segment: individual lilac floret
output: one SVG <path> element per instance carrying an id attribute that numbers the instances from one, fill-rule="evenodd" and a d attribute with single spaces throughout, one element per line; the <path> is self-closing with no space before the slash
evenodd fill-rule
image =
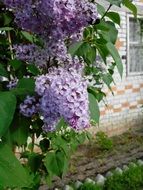
<path id="1" fill-rule="evenodd" d="M 27 117 L 31 117 L 38 112 L 39 104 L 34 96 L 30 97 L 32 96 L 27 96 L 23 103 L 20 104 L 20 113 L 25 116 Z"/>
<path id="2" fill-rule="evenodd" d="M 89 101 L 88 103 L 87 82 L 82 78 L 81 74 L 78 73 L 74 70 L 68 70 L 64 68 L 60 68 L 56 69 L 53 69 L 53 71 L 46 75 L 41 76 L 37 78 L 36 83 L 36 92 L 43 97 L 41 97 L 40 105 L 41 113 L 44 118 L 44 122 L 47 127 L 47 131 L 50 128 L 55 128 L 55 125 L 60 118 L 62 116 L 65 120 L 73 129 L 78 130 L 83 129 L 87 127 L 89 127 L 89 116 L 88 107 Z M 45 131 L 46 127 L 44 127 Z"/>
<path id="3" fill-rule="evenodd" d="M 13 89 L 17 86 L 18 80 L 16 77 L 15 79 L 14 79 L 8 82 L 10 83 L 7 84 L 7 88 L 10 90 Z"/>

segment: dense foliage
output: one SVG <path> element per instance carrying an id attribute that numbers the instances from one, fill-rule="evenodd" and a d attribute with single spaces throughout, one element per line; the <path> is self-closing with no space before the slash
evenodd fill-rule
<path id="1" fill-rule="evenodd" d="M 109 4 L 107 11 L 104 7 L 94 1 L 82 0 L 40 0 L 1 0 L 0 3 L 0 141 L 0 181 L 1 189 L 9 188 L 18 188 L 37 189 L 44 180 L 49 183 L 54 175 L 61 177 L 66 172 L 70 155 L 73 150 L 89 136 L 85 130 L 78 132 L 78 131 L 89 127 L 91 122 L 99 122 L 99 113 L 98 102 L 102 100 L 105 95 L 102 91 L 102 87 L 104 83 L 110 88 L 113 78 L 114 69 L 116 66 L 121 76 L 123 68 L 119 54 L 115 47 L 118 32 L 117 25 L 120 25 L 120 17 L 118 13 L 110 11 L 112 5 L 120 6 L 124 5 L 130 9 L 136 16 L 136 7 L 128 0 L 118 1 L 108 0 Z M 19 160 L 15 157 L 14 153 L 18 147 L 20 154 Z M 112 57 L 111 61 L 107 61 L 108 57 Z"/>

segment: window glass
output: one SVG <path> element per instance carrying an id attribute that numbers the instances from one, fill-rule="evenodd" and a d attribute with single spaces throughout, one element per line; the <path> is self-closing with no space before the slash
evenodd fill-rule
<path id="1" fill-rule="evenodd" d="M 143 72 L 143 18 L 136 19 L 131 17 L 129 17 L 129 34 L 128 32 L 129 38 L 128 45 L 129 57 L 128 61 L 129 67 L 128 71 L 131 73 L 139 73 Z"/>

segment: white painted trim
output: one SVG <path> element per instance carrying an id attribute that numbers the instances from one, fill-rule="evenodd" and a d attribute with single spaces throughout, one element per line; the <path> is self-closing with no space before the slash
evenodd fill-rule
<path id="1" fill-rule="evenodd" d="M 129 18 L 134 18 L 134 16 L 128 13 L 127 16 L 127 73 L 126 71 L 128 77 L 129 76 L 134 76 L 143 75 L 143 71 L 141 72 L 130 72 L 130 56 L 129 58 L 130 52 L 129 53 L 130 46 L 129 48 L 130 44 L 131 43 L 132 44 L 136 44 L 136 42 L 131 42 L 130 42 L 129 35 Z M 143 18 L 143 15 L 138 15 L 138 18 Z"/>

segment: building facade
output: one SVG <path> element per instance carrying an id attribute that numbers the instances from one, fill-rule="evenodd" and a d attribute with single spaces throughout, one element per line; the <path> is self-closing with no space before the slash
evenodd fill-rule
<path id="1" fill-rule="evenodd" d="M 112 7 L 117 11 L 118 11 L 121 17 L 121 24 L 119 28 L 119 32 L 118 39 L 116 43 L 116 47 L 117 47 L 121 56 L 124 68 L 123 76 L 122 80 L 117 71 L 114 75 L 115 85 L 112 85 L 113 95 L 109 89 L 105 87 L 103 91 L 107 94 L 105 101 L 100 103 L 100 122 L 96 129 L 94 127 L 93 131 L 95 131 L 101 130 L 108 133 L 110 135 L 120 134 L 132 128 L 143 128 L 143 107 L 142 109 L 143 103 L 143 0 L 135 0 L 134 2 L 138 9 L 138 19 L 135 19 L 129 11 L 128 9 L 122 8 Z"/>

